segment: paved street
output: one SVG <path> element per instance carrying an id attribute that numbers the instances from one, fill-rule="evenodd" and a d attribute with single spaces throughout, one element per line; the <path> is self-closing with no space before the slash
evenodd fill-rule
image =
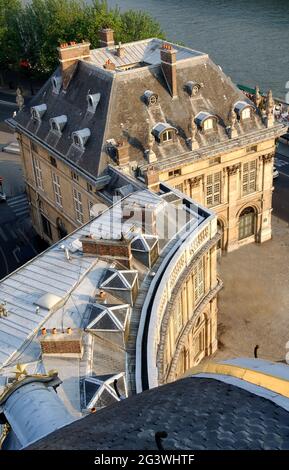
<path id="1" fill-rule="evenodd" d="M 15 97 L 9 94 L 0 91 L 0 131 L 4 130 L 9 132 L 9 129 L 4 122 L 5 120 L 6 119 L 12 117 L 13 113 L 17 108 L 15 101 Z"/>

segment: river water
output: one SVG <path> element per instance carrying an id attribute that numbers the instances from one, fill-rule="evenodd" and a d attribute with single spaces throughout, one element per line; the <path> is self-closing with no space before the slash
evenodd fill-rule
<path id="1" fill-rule="evenodd" d="M 251 86 L 258 84 L 264 92 L 271 87 L 274 95 L 284 99 L 289 89 L 289 0 L 172 0 L 107 0 L 110 6 L 118 5 L 123 10 L 132 8 L 145 10 L 152 14 L 160 23 L 168 39 L 175 42 L 180 42 L 192 48 L 208 53 L 217 64 L 221 65 L 223 69 L 235 82 Z M 288 82 L 288 87 L 286 91 L 286 82 Z"/>

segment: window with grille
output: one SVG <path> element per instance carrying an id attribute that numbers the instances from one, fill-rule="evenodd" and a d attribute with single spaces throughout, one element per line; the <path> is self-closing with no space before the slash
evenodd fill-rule
<path id="1" fill-rule="evenodd" d="M 257 162 L 258 161 L 254 160 L 250 162 L 248 162 L 243 164 L 243 174 L 242 185 L 243 195 L 246 195 L 256 191 L 257 169 Z"/>
<path id="2" fill-rule="evenodd" d="M 165 142 L 173 140 L 173 131 L 171 130 L 167 130 L 162 133 L 162 141 Z"/>
<path id="3" fill-rule="evenodd" d="M 247 119 L 251 117 L 251 111 L 249 107 L 245 108 L 242 112 L 242 119 Z"/>
<path id="4" fill-rule="evenodd" d="M 179 184 L 175 186 L 175 190 L 176 189 L 181 192 L 183 192 L 183 184 Z"/>
<path id="5" fill-rule="evenodd" d="M 203 296 L 205 292 L 205 275 L 204 262 L 204 258 L 202 258 L 198 263 L 194 270 L 193 275 L 194 295 L 194 301 L 195 305 L 200 301 Z"/>
<path id="6" fill-rule="evenodd" d="M 57 167 L 57 163 L 55 158 L 51 156 L 50 157 L 50 161 L 51 165 L 55 167 L 56 169 Z"/>
<path id="7" fill-rule="evenodd" d="M 80 192 L 74 188 L 73 189 L 73 196 L 75 212 L 76 216 L 76 220 L 81 223 L 85 222 L 84 221 L 83 212 L 82 197 Z"/>
<path id="8" fill-rule="evenodd" d="M 55 201 L 58 206 L 62 207 L 62 195 L 61 191 L 60 180 L 59 176 L 54 173 L 52 173 L 52 178 L 54 193 L 55 197 Z"/>
<path id="9" fill-rule="evenodd" d="M 168 176 L 169 178 L 176 177 L 181 175 L 181 169 L 176 169 L 168 172 Z"/>
<path id="10" fill-rule="evenodd" d="M 44 234 L 48 236 L 51 240 L 52 238 L 52 234 L 51 225 L 48 219 L 42 214 L 41 215 L 42 225 Z"/>
<path id="11" fill-rule="evenodd" d="M 34 163 L 35 175 L 36 183 L 37 187 L 43 190 L 43 185 L 42 170 L 41 165 L 38 159 L 34 158 Z"/>
<path id="12" fill-rule="evenodd" d="M 254 235 L 255 231 L 255 212 L 253 208 L 249 207 L 242 211 L 242 212 L 239 218 L 239 240 L 246 238 L 252 235 Z"/>
<path id="13" fill-rule="evenodd" d="M 73 180 L 78 181 L 79 179 L 78 175 L 74 172 L 72 170 L 71 172 L 71 176 Z"/>
<path id="14" fill-rule="evenodd" d="M 203 124 L 203 129 L 206 130 L 204 131 L 209 130 L 213 128 L 213 119 L 206 119 Z"/>
<path id="15" fill-rule="evenodd" d="M 35 143 L 31 141 L 31 148 L 33 152 L 37 153 L 38 152 L 38 148 L 36 144 Z"/>
<path id="16" fill-rule="evenodd" d="M 94 216 L 91 212 L 94 205 L 94 202 L 90 201 L 88 201 L 88 204 L 89 216 L 91 220 L 92 218 L 93 220 Z"/>
<path id="17" fill-rule="evenodd" d="M 216 205 L 221 203 L 221 174 L 219 171 L 218 173 L 212 174 L 207 176 L 206 193 L 206 203 L 208 207 Z"/>

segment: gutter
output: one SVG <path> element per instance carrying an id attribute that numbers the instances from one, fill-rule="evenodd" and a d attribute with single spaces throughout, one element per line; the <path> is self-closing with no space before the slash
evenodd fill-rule
<path id="1" fill-rule="evenodd" d="M 67 159 L 48 145 L 36 137 L 26 129 L 22 126 L 17 123 L 13 118 L 8 119 L 4 121 L 8 126 L 14 130 L 14 132 L 18 130 L 22 133 L 28 137 L 34 142 L 48 150 L 50 154 L 66 164 L 77 173 L 82 176 L 88 181 L 95 186 L 99 185 L 98 189 L 101 189 L 108 184 L 111 179 L 109 175 L 105 175 L 98 177 L 94 177 L 90 174 L 84 170 L 75 165 L 74 163 Z"/>

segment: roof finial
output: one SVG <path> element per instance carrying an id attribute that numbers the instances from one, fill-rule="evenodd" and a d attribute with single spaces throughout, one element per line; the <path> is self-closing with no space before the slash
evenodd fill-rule
<path id="1" fill-rule="evenodd" d="M 233 105 L 230 110 L 228 118 L 229 122 L 229 126 L 227 128 L 227 132 L 229 136 L 229 138 L 234 138 L 238 136 L 238 133 L 236 127 L 237 120 L 237 116 L 235 110 L 234 105 Z"/>
<path id="2" fill-rule="evenodd" d="M 24 100 L 21 89 L 19 88 L 21 87 L 17 87 L 16 94 L 16 103 L 19 109 L 20 112 L 23 108 L 24 106 Z"/>
<path id="3" fill-rule="evenodd" d="M 155 152 L 154 153 L 153 148 L 155 141 L 155 140 L 152 134 L 151 129 L 150 122 L 148 118 L 146 121 L 147 122 L 148 138 L 148 148 L 145 152 L 145 154 L 147 158 L 149 163 L 152 163 L 157 161 L 157 158 Z"/>
<path id="4" fill-rule="evenodd" d="M 255 90 L 255 103 L 257 108 L 259 108 L 262 100 L 262 98 L 260 94 L 260 90 L 258 85 L 256 85 Z"/>
<path id="5" fill-rule="evenodd" d="M 195 117 L 192 113 L 190 120 L 188 128 L 190 136 L 188 140 L 187 138 L 187 142 L 191 150 L 194 150 L 198 148 L 199 146 L 196 140 L 197 126 L 195 122 Z"/>
<path id="6" fill-rule="evenodd" d="M 234 106 L 232 106 L 229 114 L 229 122 L 231 129 L 235 129 L 237 121 L 237 116 L 235 111 Z"/>
<path id="7" fill-rule="evenodd" d="M 267 128 L 270 127 L 272 127 L 274 124 L 274 101 L 272 93 L 272 90 L 269 90 L 267 94 L 266 107 L 266 124 Z"/>

